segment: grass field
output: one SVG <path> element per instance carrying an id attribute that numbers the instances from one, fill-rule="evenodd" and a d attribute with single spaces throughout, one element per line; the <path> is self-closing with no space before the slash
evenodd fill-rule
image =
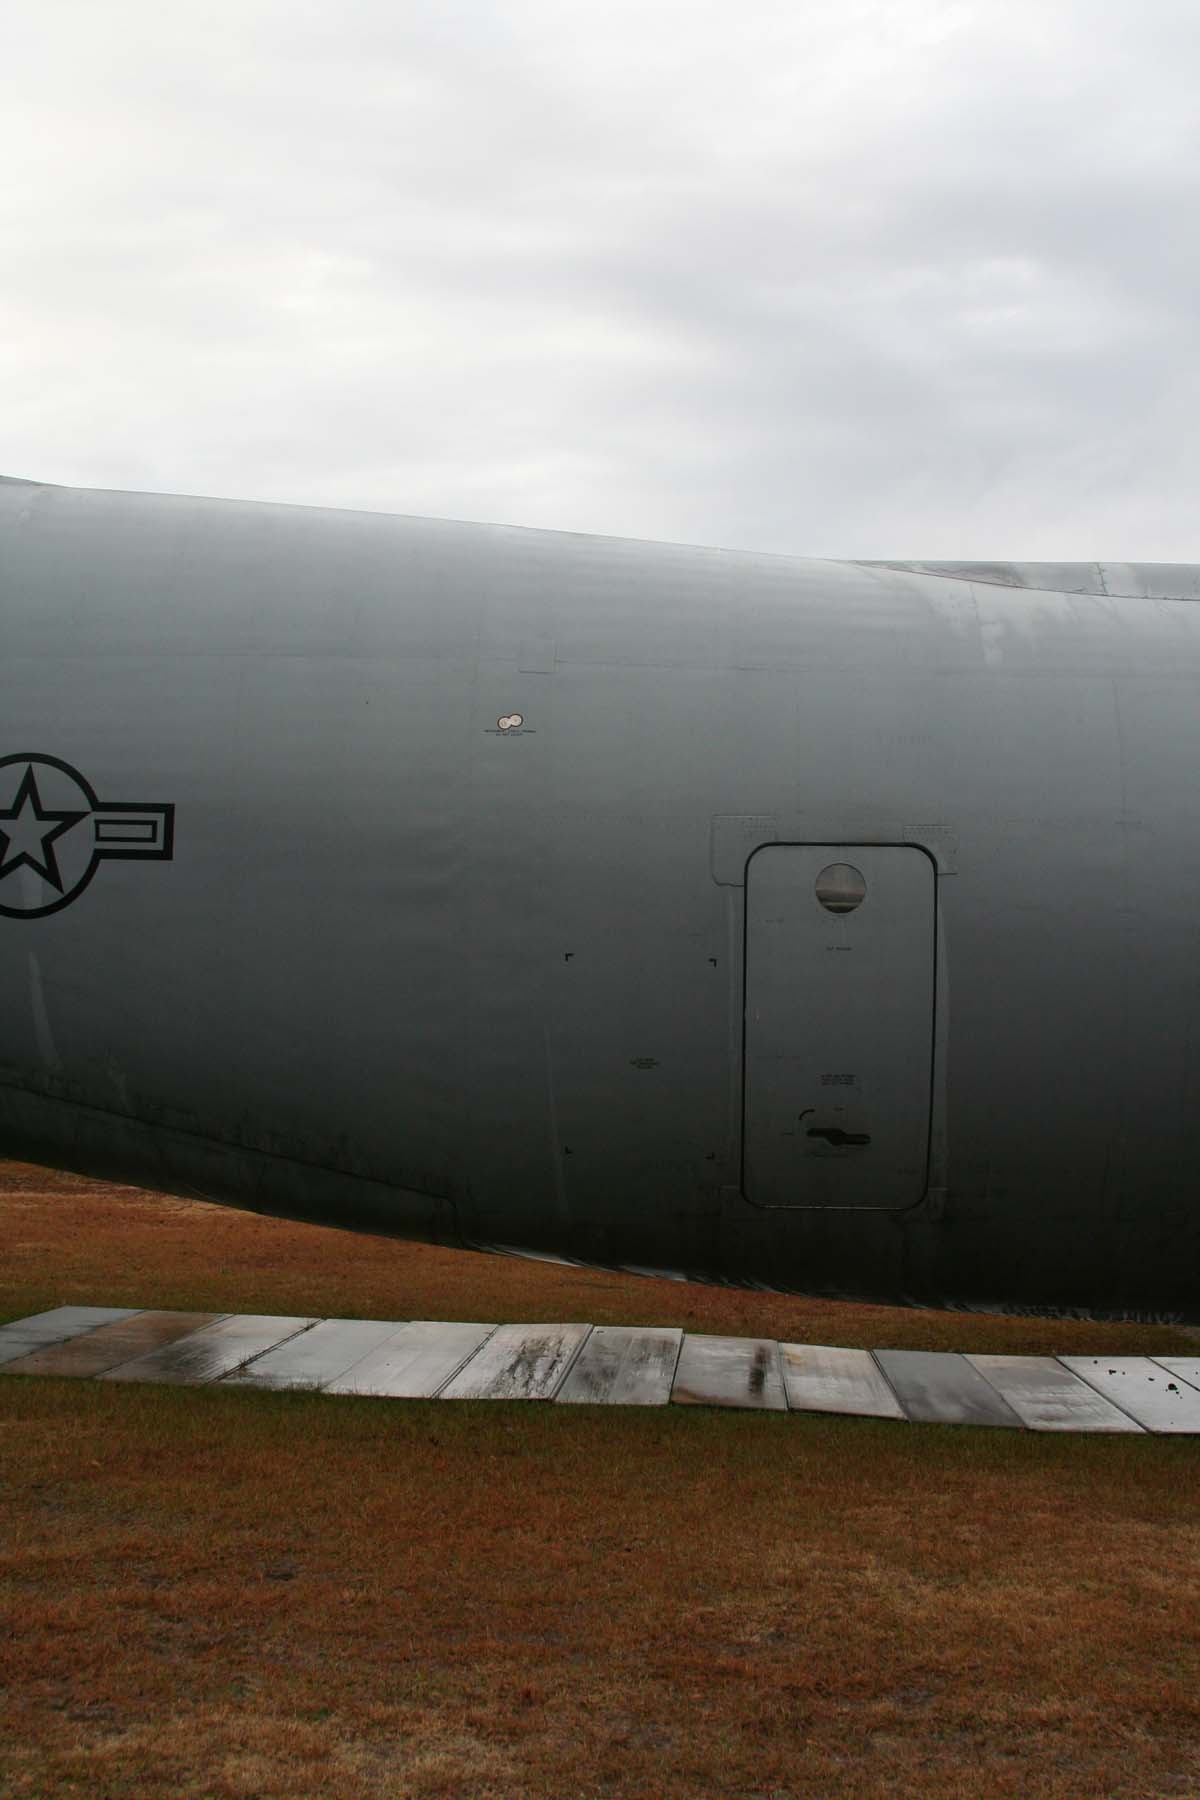
<path id="1" fill-rule="evenodd" d="M 184 1795 L 249 1800 L 527 1796 L 542 1800 L 929 1796 L 1147 1800 L 1200 1794 L 1200 1447 L 1187 1439 L 1072 1438 L 677 1408 L 658 1411 L 379 1401 L 235 1390 L 157 1388 L 0 1376 L 0 1794 L 97 1800 Z M 0 1172 L 0 1319 L 67 1302 L 376 1316 L 634 1321 L 825 1342 L 970 1349 L 1195 1350 L 1175 1329 L 908 1312 L 693 1287 L 360 1239 L 11 1166 Z"/>

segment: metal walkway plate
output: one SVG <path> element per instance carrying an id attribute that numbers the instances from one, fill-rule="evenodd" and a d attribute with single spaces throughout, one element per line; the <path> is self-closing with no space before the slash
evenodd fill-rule
<path id="1" fill-rule="evenodd" d="M 64 1341 L 118 1320 L 132 1317 L 139 1309 L 130 1308 L 88 1307 L 67 1305 L 12 1322 L 0 1328 L 0 1365 L 11 1362 L 52 1344 Z"/>
<path id="2" fill-rule="evenodd" d="M 270 1388 L 304 1387 L 324 1388 L 401 1330 L 399 1322 L 327 1319 L 267 1350 L 222 1379 L 224 1384 Z"/>
<path id="3" fill-rule="evenodd" d="M 553 1401 L 625 1406 L 678 1404 L 1090 1433 L 1186 1433 L 1200 1436 L 1200 1357 L 1060 1357 L 859 1349 L 685 1333 L 672 1328 L 546 1324 L 360 1320 L 192 1313 L 65 1305 L 0 1328 L 0 1375 L 78 1376 L 117 1381 L 291 1389 L 383 1397 Z"/>
<path id="4" fill-rule="evenodd" d="M 234 1314 L 101 1374 L 100 1380 L 159 1382 L 169 1384 L 194 1384 L 218 1380 L 267 1350 L 313 1325 L 314 1319 Z"/>
<path id="5" fill-rule="evenodd" d="M 1140 1432 L 1143 1428 L 1053 1357 L 991 1354 L 969 1354 L 967 1359 L 999 1392 L 1026 1426 L 1032 1430 L 1079 1432 Z"/>
<path id="6" fill-rule="evenodd" d="M 684 1337 L 671 1396 L 674 1403 L 786 1411 L 787 1404 L 779 1361 L 778 1345 L 772 1340 L 764 1340 L 689 1334 Z"/>
<path id="7" fill-rule="evenodd" d="M 585 1324 L 547 1325 L 508 1325 L 499 1326 L 461 1371 L 441 1390 L 441 1398 L 552 1400 L 574 1358 L 592 1328 Z"/>
<path id="8" fill-rule="evenodd" d="M 31 1355 L 46 1347 L 46 1340 L 33 1337 L 24 1337 L 14 1331 L 0 1331 L 0 1368 L 10 1368 L 16 1361 L 26 1359 Z"/>
<path id="9" fill-rule="evenodd" d="M 327 1391 L 344 1394 L 362 1394 L 414 1398 L 432 1398 L 489 1338 L 495 1328 L 492 1324 L 414 1321 L 395 1327 L 387 1340 L 328 1384 Z"/>
<path id="10" fill-rule="evenodd" d="M 1022 1421 L 991 1384 L 959 1353 L 885 1350 L 873 1354 L 896 1393 L 910 1421 L 933 1423 L 1018 1427 Z"/>
<path id="11" fill-rule="evenodd" d="M 868 1350 L 780 1343 L 780 1353 L 787 1403 L 792 1410 L 904 1420 L 903 1409 Z"/>
<path id="12" fill-rule="evenodd" d="M 1200 1358 L 1194 1357 L 1156 1357 L 1152 1359 L 1176 1378 L 1182 1380 L 1195 1387 L 1200 1388 Z"/>
<path id="13" fill-rule="evenodd" d="M 1067 1356 L 1058 1360 L 1153 1433 L 1200 1433 L 1200 1392 L 1152 1359 L 1145 1357 L 1093 1357 Z"/>
<path id="14" fill-rule="evenodd" d="M 668 1404 L 683 1335 L 679 1329 L 603 1326 L 594 1328 L 556 1396 L 558 1403 L 592 1403 L 651 1406 Z"/>
<path id="15" fill-rule="evenodd" d="M 172 1343 L 224 1317 L 220 1314 L 161 1311 L 144 1311 L 40 1350 L 8 1366 L 8 1373 L 83 1377 L 99 1375 L 153 1350 Z"/>

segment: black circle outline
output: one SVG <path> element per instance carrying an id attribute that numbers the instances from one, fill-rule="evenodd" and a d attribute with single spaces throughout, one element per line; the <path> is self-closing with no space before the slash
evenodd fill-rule
<path id="1" fill-rule="evenodd" d="M 83 876 L 69 891 L 51 904 L 34 909 L 15 909 L 0 903 L 0 915 L 12 918 L 33 919 L 44 917 L 57 912 L 69 905 L 83 893 L 93 878 L 101 860 L 100 852 L 94 848 L 90 862 Z M 88 802 L 91 815 L 99 809 L 100 803 L 91 785 L 79 771 L 62 759 L 48 754 L 32 753 L 0 757 L 0 769 L 19 763 L 48 765 L 67 775 L 77 783 Z"/>

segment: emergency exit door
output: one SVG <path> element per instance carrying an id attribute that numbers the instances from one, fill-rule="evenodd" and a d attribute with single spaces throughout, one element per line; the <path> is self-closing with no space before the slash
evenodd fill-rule
<path id="1" fill-rule="evenodd" d="M 928 1178 L 935 984 L 935 868 L 928 854 L 915 846 L 766 845 L 748 861 L 746 893 L 743 1192 L 753 1203 L 774 1207 L 902 1208 L 922 1199 Z"/>

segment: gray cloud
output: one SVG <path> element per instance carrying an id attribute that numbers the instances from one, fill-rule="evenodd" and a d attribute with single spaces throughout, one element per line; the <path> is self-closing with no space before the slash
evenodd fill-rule
<path id="1" fill-rule="evenodd" d="M 1190 0 L 876 0 L 802 1 L 591 0 L 399 5 L 383 0 L 218 0 L 169 8 L 143 0 L 46 0 L 9 20 L 0 94 L 0 470 L 57 480 L 350 505 L 818 554 L 1200 559 L 1191 511 L 1200 471 L 1196 436 L 1200 17 Z"/>

